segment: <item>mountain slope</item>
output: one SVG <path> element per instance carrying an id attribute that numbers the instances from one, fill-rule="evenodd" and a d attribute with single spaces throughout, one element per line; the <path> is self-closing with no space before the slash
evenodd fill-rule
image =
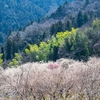
<path id="1" fill-rule="evenodd" d="M 60 21 L 61 19 L 62 23 L 64 23 L 69 20 L 73 20 L 73 22 L 74 24 L 77 19 L 78 18 L 76 18 L 80 10 L 81 11 L 84 13 L 86 12 L 86 17 L 90 16 L 89 17 L 89 19 L 91 19 L 93 15 L 94 18 L 97 17 L 99 18 L 100 16 L 99 11 L 100 13 L 100 6 L 99 8 L 100 2 L 100 1 L 96 0 L 91 0 L 86 6 L 85 4 L 85 0 L 76 0 L 74 1 L 71 3 L 65 3 L 59 7 L 56 11 L 57 12 L 52 13 L 50 16 L 48 16 L 42 20 L 38 23 L 35 22 L 30 25 L 26 27 L 24 31 L 19 31 L 20 35 L 22 39 L 22 40 L 29 41 L 32 43 L 36 43 L 37 42 L 38 44 L 38 41 L 35 42 L 35 40 L 38 40 L 45 32 L 46 36 L 48 33 L 50 36 L 50 29 L 52 25 Z M 74 27 L 78 27 L 77 25 Z M 84 24 L 83 22 L 82 24 Z"/>
<path id="2" fill-rule="evenodd" d="M 40 45 L 43 40 L 47 46 L 46 42 L 47 44 L 49 39 L 50 41 L 51 39 L 51 45 L 56 45 L 56 47 L 53 48 L 54 50 L 54 54 L 56 54 L 57 55 L 51 55 L 54 59 L 55 60 L 59 57 L 59 58 L 64 57 L 69 57 L 81 60 L 81 59 L 87 60 L 88 56 L 92 55 L 96 52 L 93 51 L 93 46 L 97 43 L 99 39 L 99 24 L 96 22 L 100 22 L 98 20 L 94 21 L 98 24 L 97 27 L 97 29 L 94 29 L 94 25 L 92 25 L 92 20 L 94 20 L 96 18 L 100 18 L 100 13 L 99 15 L 100 9 L 99 10 L 100 1 L 96 0 L 91 0 L 90 2 L 86 3 L 85 0 L 75 0 L 71 3 L 66 2 L 58 8 L 56 12 L 55 12 L 49 16 L 45 16 L 47 17 L 39 21 L 39 23 L 35 22 L 32 23 L 23 30 L 17 31 L 12 32 L 10 36 L 8 38 L 4 46 L 1 47 L 1 51 L 2 53 L 4 52 L 5 54 L 4 59 L 11 60 L 16 52 L 20 52 L 24 58 L 25 54 L 25 48 L 28 48 L 27 50 L 29 51 L 29 44 L 35 44 L 41 47 Z M 55 43 L 57 42 L 56 38 L 57 32 L 60 32 L 63 34 L 67 32 L 64 31 L 68 30 L 71 31 L 72 26 L 73 27 L 76 28 L 80 28 L 83 30 L 81 31 L 75 32 L 79 35 L 75 35 L 76 43 L 76 44 L 73 43 L 65 42 L 65 46 L 68 46 L 67 50 L 65 47 L 62 49 L 62 47 L 57 46 L 57 44 L 53 44 L 52 41 L 55 41 Z M 92 26 L 86 31 L 86 35 L 83 29 L 87 29 L 85 27 L 89 26 L 90 25 Z M 78 40 L 81 44 L 79 48 Z M 80 48 L 82 46 L 84 46 L 84 50 Z M 82 36 L 82 40 L 81 37 L 77 38 L 77 36 Z M 32 56 L 33 60 L 34 58 L 34 53 Z M 86 41 L 89 41 L 87 45 Z M 64 50 L 65 50 L 65 52 L 61 51 Z M 58 56 L 58 52 L 59 50 L 59 54 Z M 62 33 L 61 31 L 62 31 L 64 32 Z M 93 34 L 91 32 L 92 30 Z M 97 36 L 96 33 L 97 33 L 98 33 Z M 70 40 L 72 38 L 71 36 Z M 90 37 L 91 37 L 93 38 L 91 39 Z M 66 41 L 68 41 L 67 38 Z M 49 48 L 51 49 L 53 47 Z M 49 56 L 47 55 L 46 55 L 44 56 Z M 96 35 L 93 37 L 92 36 Z M 56 37 L 54 38 L 51 37 Z M 69 45 L 74 45 L 72 46 Z M 41 53 L 41 48 L 40 51 Z M 97 52 L 98 52 L 98 50 L 96 51 Z M 91 10 L 90 8 L 91 6 Z M 83 41 L 84 39 L 84 43 Z M 88 45 L 89 43 L 89 47 Z M 52 54 L 52 50 L 51 53 Z M 84 58 L 86 57 L 86 59 Z M 51 60 L 53 60 L 52 58 Z M 73 34 L 73 31 L 72 32 Z M 84 54 L 83 52 L 84 51 Z M 37 53 L 38 55 L 38 52 Z M 86 56 L 85 55 L 86 53 Z M 28 59 L 29 61 L 29 58 Z"/>
<path id="3" fill-rule="evenodd" d="M 11 1 L 7 0 L 1 0 L 0 3 L 0 32 L 2 32 L 6 34 L 7 34 L 12 31 L 21 27 L 21 26 L 24 27 L 28 25 L 33 19 L 33 21 L 43 17 L 48 13 L 55 11 L 57 7 L 65 1 L 66 0 L 59 0 L 61 1 L 57 0 L 9 0 Z"/>
<path id="4" fill-rule="evenodd" d="M 66 15 L 70 15 L 75 16 L 78 12 L 78 11 L 82 10 L 83 11 L 89 12 L 93 11 L 91 12 L 98 14 L 96 15 L 100 16 L 99 12 L 100 8 L 99 9 L 100 1 L 98 0 L 74 0 L 73 2 L 69 4 L 70 3 L 65 3 L 59 7 L 56 11 L 57 12 L 52 13 L 49 17 L 49 19 L 52 18 L 57 20 L 58 19 L 63 19 Z"/>

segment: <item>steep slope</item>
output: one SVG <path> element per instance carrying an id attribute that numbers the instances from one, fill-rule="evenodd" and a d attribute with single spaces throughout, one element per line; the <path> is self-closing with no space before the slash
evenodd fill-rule
<path id="1" fill-rule="evenodd" d="M 1 0 L 0 3 L 0 32 L 1 32 L 0 34 L 2 34 L 2 32 L 6 34 L 8 34 L 12 31 L 14 30 L 18 30 L 20 28 L 21 30 L 21 26 L 24 27 L 28 25 L 29 23 L 33 23 L 30 21 L 36 21 L 40 18 L 44 17 L 47 13 L 49 14 L 56 10 L 57 7 L 64 2 L 66 1 L 64 0 L 9 0 L 11 1 L 7 0 Z M 1 40 L 0 42 L 2 42 Z"/>
<path id="2" fill-rule="evenodd" d="M 56 12 L 52 13 L 49 17 L 50 18 L 57 19 L 55 20 L 59 19 L 63 19 L 66 15 L 70 15 L 75 16 L 75 13 L 76 15 L 78 11 L 82 10 L 83 11 L 89 12 L 93 11 L 91 12 L 98 14 L 96 15 L 100 17 L 99 10 L 100 12 L 99 4 L 100 6 L 100 1 L 98 0 L 75 0 L 70 4 L 69 4 L 66 2 L 57 9 Z"/>
<path id="3" fill-rule="evenodd" d="M 1 52 L 2 52 L 6 53 L 6 57 L 4 56 L 7 60 L 12 59 L 14 57 L 14 53 L 19 52 L 19 51 L 24 55 L 25 48 L 28 47 L 28 44 L 35 44 L 39 45 L 41 41 L 47 41 L 51 39 L 53 37 L 51 36 L 56 36 L 57 32 L 59 32 L 67 30 L 71 30 L 72 27 L 79 28 L 83 26 L 84 24 L 84 27 L 87 27 L 88 23 L 93 24 L 91 23 L 96 17 L 99 18 L 100 18 L 100 7 L 99 9 L 100 1 L 98 0 L 91 0 L 88 2 L 87 2 L 84 0 L 75 0 L 71 3 L 66 2 L 58 8 L 56 12 L 55 12 L 49 16 L 45 16 L 47 17 L 39 21 L 39 23 L 35 22 L 32 23 L 23 30 L 17 31 L 12 32 L 10 36 L 8 37 L 7 41 L 3 47 L 1 47 Z M 89 40 L 91 45 L 90 45 L 89 49 L 92 48 L 90 51 L 91 51 L 91 56 L 94 52 L 93 53 L 93 48 L 92 46 L 97 42 L 96 40 L 94 44 L 93 40 L 91 43 L 91 39 Z M 75 56 L 74 58 L 76 58 L 77 56 L 78 50 L 74 52 L 73 52 Z M 73 58 L 72 51 L 70 53 L 71 47 L 69 51 L 71 56 Z M 64 52 L 61 51 L 63 54 L 58 58 L 63 57 L 62 55 L 64 55 Z M 85 40 L 83 35 L 83 39 L 81 39 L 81 44 L 82 42 L 83 44 L 82 40 Z M 93 26 L 92 25 L 92 30 L 96 31 L 93 29 L 95 27 Z M 96 30 L 98 31 L 98 35 L 99 37 L 99 30 Z M 88 54 L 87 56 L 87 58 L 89 54 L 90 53 L 85 53 Z M 98 38 L 96 35 L 97 41 L 98 39 Z M 54 47 L 55 51 L 57 51 L 56 48 L 55 49 Z M 67 49 L 67 53 L 69 54 L 68 51 Z M 96 33 L 94 31 L 94 33 L 92 35 Z M 77 42 L 77 46 L 79 46 L 78 44 Z M 61 48 L 61 50 L 65 50 L 63 49 Z M 80 53 L 84 56 L 84 54 Z M 79 55 L 78 58 L 79 56 L 78 60 L 80 57 Z M 89 33 L 91 33 L 90 30 Z M 76 39 L 78 39 L 77 36 Z M 71 45 L 69 44 L 68 44 L 69 46 Z M 68 56 L 65 57 L 69 57 L 69 55 Z M 78 32 L 81 33 L 83 32 Z M 84 47 L 86 50 L 85 46 Z M 80 47 L 79 50 L 81 49 Z M 75 48 L 74 50 L 76 50 Z"/>
<path id="4" fill-rule="evenodd" d="M 21 34 L 20 35 L 22 39 L 22 40 L 29 41 L 33 43 L 36 42 L 35 43 L 38 41 L 35 42 L 36 39 L 37 41 L 42 36 L 43 36 L 45 32 L 47 36 L 47 33 L 50 34 L 50 29 L 52 25 L 52 24 L 56 23 L 61 20 L 63 24 L 65 22 L 67 21 L 65 20 L 73 20 L 74 22 L 76 21 L 72 19 L 76 19 L 74 18 L 78 16 L 77 15 L 79 12 L 80 11 L 84 12 L 82 13 L 87 12 L 86 14 L 87 14 L 86 16 L 88 17 L 89 15 L 89 19 L 91 19 L 92 15 L 94 18 L 97 17 L 99 18 L 100 16 L 100 9 L 99 4 L 100 6 L 100 1 L 96 0 L 90 0 L 90 1 L 87 5 L 85 1 L 86 0 L 76 0 L 71 3 L 66 3 L 66 2 L 57 9 L 56 12 L 52 13 L 50 16 L 48 16 L 42 20 L 38 23 L 35 22 L 30 25 L 26 27 L 24 31 L 21 31 L 17 32 Z M 34 36 L 35 37 L 35 41 L 34 38 Z M 15 33 L 17 34 L 16 31 Z M 84 24 L 83 22 L 82 24 Z M 77 27 L 76 25 L 75 27 Z M 12 35 L 13 37 L 13 34 Z"/>

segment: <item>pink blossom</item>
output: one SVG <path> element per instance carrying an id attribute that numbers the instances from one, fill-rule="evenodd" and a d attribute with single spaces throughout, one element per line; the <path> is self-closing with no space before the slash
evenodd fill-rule
<path id="1" fill-rule="evenodd" d="M 59 67 L 59 65 L 54 63 L 50 63 L 48 66 L 49 69 L 55 69 Z"/>

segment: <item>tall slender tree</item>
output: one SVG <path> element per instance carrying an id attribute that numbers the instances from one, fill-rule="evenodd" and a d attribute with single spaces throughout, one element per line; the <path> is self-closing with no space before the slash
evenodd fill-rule
<path id="1" fill-rule="evenodd" d="M 83 16 L 82 11 L 79 11 L 77 17 L 77 21 L 78 27 L 81 27 L 83 23 Z"/>

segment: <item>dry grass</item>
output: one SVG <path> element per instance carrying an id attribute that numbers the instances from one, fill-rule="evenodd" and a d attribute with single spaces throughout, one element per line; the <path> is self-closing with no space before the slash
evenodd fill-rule
<path id="1" fill-rule="evenodd" d="M 0 69 L 0 100 L 100 100 L 100 94 L 99 96 L 100 90 L 100 58 L 91 58 L 87 63 L 75 61 L 74 60 L 62 59 L 58 60 L 57 62 L 39 63 L 29 63 L 22 65 L 17 68 L 9 68 L 5 70 Z"/>

